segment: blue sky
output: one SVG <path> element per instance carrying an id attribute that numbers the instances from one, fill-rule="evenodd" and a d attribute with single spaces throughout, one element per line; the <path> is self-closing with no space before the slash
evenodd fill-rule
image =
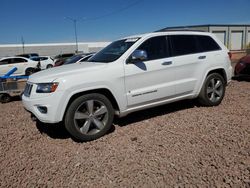
<path id="1" fill-rule="evenodd" d="M 80 42 L 101 41 L 110 41 L 130 35 L 154 31 L 165 27 L 174 26 L 204 24 L 250 24 L 250 0 L 193 0 L 191 1 L 185 0 L 90 0 L 1 0 L 0 5 L 1 9 L 0 14 L 0 44 L 21 43 L 21 37 L 23 36 L 25 43 L 71 42 L 75 41 L 73 23 L 64 17 L 70 17 L 78 19 L 77 28 L 78 38 Z"/>

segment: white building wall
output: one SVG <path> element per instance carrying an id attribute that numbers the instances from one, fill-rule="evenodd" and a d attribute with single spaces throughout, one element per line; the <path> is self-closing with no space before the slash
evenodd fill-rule
<path id="1" fill-rule="evenodd" d="M 243 31 L 232 31 L 231 34 L 231 50 L 241 50 L 243 47 Z"/>
<path id="2" fill-rule="evenodd" d="M 245 37 L 246 39 L 245 35 L 245 31 L 246 27 L 236 26 L 231 26 L 233 27 L 229 27 L 229 31 L 230 35 L 229 40 L 230 41 L 229 46 L 230 44 L 229 49 L 232 50 L 241 50 L 245 48 L 245 41 L 246 43 Z"/>
<path id="3" fill-rule="evenodd" d="M 228 41 L 229 34 L 228 31 L 228 27 L 215 27 L 213 26 L 209 28 L 209 30 L 210 32 L 215 34 L 221 41 L 221 43 L 222 41 L 224 45 L 228 47 L 229 46 Z"/>
<path id="4" fill-rule="evenodd" d="M 247 33 L 247 46 L 248 44 L 250 48 L 250 28 L 248 28 Z"/>
<path id="5" fill-rule="evenodd" d="M 75 43 L 51 43 L 49 44 L 25 44 L 24 47 L 24 52 L 27 53 L 37 53 L 40 55 L 54 56 L 63 53 L 71 53 L 76 51 L 76 47 Z M 111 42 L 90 42 L 88 43 L 78 43 L 78 51 L 85 53 L 94 52 L 96 52 L 100 50 L 109 44 Z M 13 44 L 9 45 L 0 45 L 0 57 L 11 56 L 12 56 L 23 53 L 23 49 L 21 44 Z"/>

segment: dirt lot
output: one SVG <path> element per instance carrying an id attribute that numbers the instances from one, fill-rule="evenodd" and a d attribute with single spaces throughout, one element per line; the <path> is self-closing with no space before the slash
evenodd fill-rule
<path id="1" fill-rule="evenodd" d="M 195 186 L 202 187 L 250 187 L 250 82 L 244 81 L 233 81 L 227 89 L 225 99 L 219 107 L 198 107 L 194 101 L 184 101 L 132 114 L 124 118 L 115 120 L 114 130 L 107 135 L 96 141 L 85 143 L 74 142 L 60 124 L 56 125 L 37 124 L 31 121 L 30 116 L 23 108 L 20 101 L 16 101 L 5 104 L 0 104 L 0 187 L 112 187 L 181 187 L 186 186 L 191 187 Z"/>

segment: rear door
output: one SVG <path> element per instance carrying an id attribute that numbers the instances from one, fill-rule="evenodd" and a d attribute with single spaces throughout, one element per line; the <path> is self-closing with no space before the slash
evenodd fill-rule
<path id="1" fill-rule="evenodd" d="M 18 68 L 17 69 L 17 71 L 13 74 L 16 75 L 24 75 L 25 73 L 25 71 L 28 66 L 28 61 L 26 59 L 19 57 L 15 58 L 12 58 L 10 62 L 9 61 L 9 66 L 11 70 L 14 67 Z"/>
<path id="2" fill-rule="evenodd" d="M 126 90 L 127 94 L 128 106 L 131 107 L 138 105 L 142 105 L 170 98 L 174 96 L 175 92 L 175 85 L 174 83 L 175 79 L 175 75 L 174 68 L 172 63 L 172 59 L 170 58 L 169 49 L 166 36 L 158 36 L 145 40 L 136 50 L 145 50 L 148 56 L 147 60 L 140 62 L 129 64 L 125 63 L 125 82 Z"/>
<path id="3" fill-rule="evenodd" d="M 200 79 L 201 71 L 201 67 L 205 65 L 206 59 L 206 53 L 200 52 L 199 49 L 198 43 L 195 35 L 182 34 L 180 35 L 173 35 L 169 36 L 171 44 L 172 53 L 173 59 L 173 63 L 176 67 L 176 94 L 177 96 L 181 96 L 190 94 L 194 91 L 197 84 Z"/>

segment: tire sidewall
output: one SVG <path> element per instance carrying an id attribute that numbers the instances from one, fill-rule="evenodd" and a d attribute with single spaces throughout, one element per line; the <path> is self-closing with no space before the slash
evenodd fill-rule
<path id="1" fill-rule="evenodd" d="M 46 67 L 46 69 L 52 68 L 54 66 L 50 64 L 49 63 Z"/>
<path id="2" fill-rule="evenodd" d="M 29 76 L 35 72 L 36 71 L 32 68 L 27 68 L 25 72 L 25 75 L 28 76 Z"/>
<path id="3" fill-rule="evenodd" d="M 103 95 L 101 94 L 94 93 L 92 94 L 87 94 L 79 97 L 74 100 L 70 105 L 66 112 L 64 123 L 65 123 L 65 127 L 71 135 L 73 137 L 79 141 L 91 141 L 96 139 L 99 138 L 107 133 L 111 128 L 113 121 L 114 114 L 114 110 L 112 105 L 110 101 Z M 97 100 L 101 102 L 107 107 L 108 111 L 108 120 L 106 125 L 102 130 L 97 133 L 93 135 L 83 135 L 76 126 L 74 122 L 74 116 L 76 111 L 81 104 L 87 101 L 88 100 Z"/>
<path id="4" fill-rule="evenodd" d="M 1 95 L 0 93 L 0 102 L 3 103 L 7 103 L 11 101 L 11 96 L 10 95 L 6 93 L 2 93 Z"/>
<path id="5" fill-rule="evenodd" d="M 220 104 L 224 97 L 225 93 L 225 82 L 224 78 L 219 74 L 217 73 L 213 73 L 209 75 L 208 75 L 202 88 L 202 90 L 199 97 L 201 99 L 201 103 L 207 106 L 216 106 Z M 207 90 L 209 83 L 211 79 L 215 79 L 213 78 L 218 79 L 222 82 L 223 92 L 221 97 L 220 100 L 216 101 L 217 102 L 212 102 L 209 98 L 207 94 Z"/>

